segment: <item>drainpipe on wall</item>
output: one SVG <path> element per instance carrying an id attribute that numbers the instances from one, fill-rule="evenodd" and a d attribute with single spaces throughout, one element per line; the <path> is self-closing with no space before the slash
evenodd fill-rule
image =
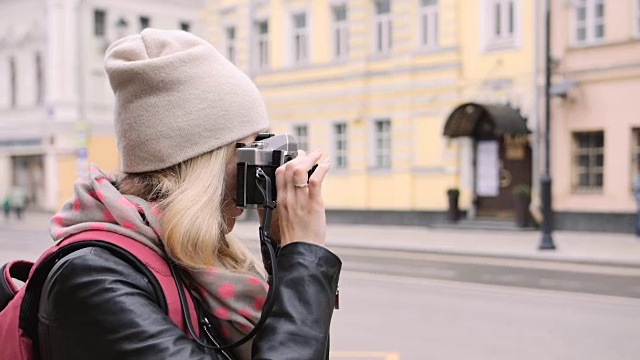
<path id="1" fill-rule="evenodd" d="M 44 66 L 45 72 L 44 76 L 45 80 L 45 112 L 46 120 L 45 130 L 45 142 L 44 146 L 45 150 L 44 166 L 45 186 L 45 195 L 44 206 L 47 211 L 56 211 L 58 204 L 58 192 L 59 186 L 57 172 L 57 164 L 55 138 L 55 133 L 53 123 L 55 120 L 54 108 L 52 101 L 51 91 L 53 82 L 51 78 L 54 67 L 54 61 L 52 47 L 53 37 L 51 29 L 52 25 L 53 7 L 52 0 L 45 1 L 45 39 L 46 37 L 45 49 Z"/>
<path id="2" fill-rule="evenodd" d="M 249 75 L 252 80 L 255 78 L 256 69 L 254 55 L 255 57 L 255 49 L 253 48 L 254 40 L 254 27 L 255 5 L 254 0 L 249 0 L 248 5 L 249 6 L 248 11 L 248 48 L 247 46 L 248 52 L 247 56 L 248 62 L 247 67 Z"/>
<path id="3" fill-rule="evenodd" d="M 76 29 L 77 33 L 76 39 L 77 43 L 77 55 L 78 67 L 77 71 L 78 107 L 78 120 L 75 127 L 76 145 L 75 153 L 76 159 L 76 172 L 78 177 L 84 176 L 88 171 L 88 151 L 87 149 L 89 137 L 89 126 L 86 120 L 85 95 L 84 76 L 85 72 L 83 32 L 83 18 L 84 0 L 78 0 L 76 5 L 77 19 Z"/>

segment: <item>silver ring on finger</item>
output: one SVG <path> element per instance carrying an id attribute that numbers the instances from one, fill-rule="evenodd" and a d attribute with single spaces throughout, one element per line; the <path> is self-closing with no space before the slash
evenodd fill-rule
<path id="1" fill-rule="evenodd" d="M 302 184 L 293 184 L 294 187 L 299 189 L 306 188 L 310 185 L 308 183 L 304 183 Z"/>

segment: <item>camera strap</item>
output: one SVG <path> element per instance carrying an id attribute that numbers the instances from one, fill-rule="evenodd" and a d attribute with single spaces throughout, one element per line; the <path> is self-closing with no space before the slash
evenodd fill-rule
<path id="1" fill-rule="evenodd" d="M 196 335 L 187 304 L 187 301 L 183 286 L 182 281 L 174 263 L 169 263 L 172 275 L 177 286 L 183 314 L 185 321 L 193 340 L 201 346 L 207 348 L 219 351 L 228 359 L 231 359 L 223 350 L 233 348 L 241 345 L 245 343 L 255 336 L 262 327 L 271 313 L 274 303 L 274 295 L 278 286 L 278 281 L 276 260 L 279 250 L 279 246 L 275 240 L 270 238 L 270 228 L 272 213 L 276 206 L 276 202 L 272 199 L 273 187 L 272 180 L 267 176 L 261 168 L 257 168 L 256 184 L 262 193 L 265 200 L 264 205 L 265 214 L 263 222 L 259 228 L 260 241 L 260 245 L 264 266 L 268 274 L 268 283 L 269 287 L 264 306 L 259 320 L 252 330 L 241 339 L 230 344 L 225 345 L 221 345 L 208 330 L 210 324 L 206 317 L 201 321 L 206 333 L 214 346 L 202 342 Z"/>
<path id="2" fill-rule="evenodd" d="M 272 198 L 273 185 L 270 177 L 259 167 L 256 172 L 256 183 L 264 198 L 264 219 L 259 230 L 260 238 L 260 245 L 263 263 L 266 271 L 271 279 L 274 276 L 272 268 L 276 267 L 273 263 L 279 254 L 280 247 L 276 240 L 271 238 L 270 236 L 272 213 L 276 207 L 276 203 Z M 272 258 L 271 254 L 272 249 L 276 257 Z"/>
<path id="3" fill-rule="evenodd" d="M 265 215 L 262 223 L 260 227 L 260 248 L 265 269 L 269 275 L 267 281 L 269 285 L 269 290 L 258 322 L 250 332 L 241 339 L 230 344 L 224 345 L 220 345 L 219 343 L 208 330 L 209 322 L 206 317 L 202 320 L 202 324 L 208 337 L 215 345 L 213 346 L 200 341 L 196 335 L 189 313 L 189 309 L 187 305 L 187 298 L 184 292 L 182 281 L 174 263 L 168 263 L 171 269 L 171 273 L 178 289 L 178 294 L 184 318 L 192 338 L 198 345 L 215 350 L 220 351 L 229 359 L 228 355 L 222 351 L 242 345 L 255 336 L 260 330 L 271 313 L 274 301 L 274 295 L 278 286 L 278 268 L 276 265 L 277 254 L 281 247 L 277 243 L 269 234 L 271 227 L 271 215 L 276 206 L 276 202 L 271 197 L 273 185 L 270 178 L 259 167 L 256 172 L 256 184 L 262 193 L 264 199 L 264 209 Z"/>

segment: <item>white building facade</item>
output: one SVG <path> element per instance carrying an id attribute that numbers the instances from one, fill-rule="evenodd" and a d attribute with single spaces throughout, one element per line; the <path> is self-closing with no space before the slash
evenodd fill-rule
<path id="1" fill-rule="evenodd" d="M 120 0 L 0 0 L 0 198 L 5 196 L 12 187 L 19 186 L 25 190 L 32 208 L 54 210 L 71 195 L 71 184 L 77 176 L 88 170 L 88 162 L 106 163 L 107 171 L 117 171 L 117 154 L 113 129 L 113 97 L 103 66 L 104 53 L 109 44 L 121 37 L 139 32 L 146 27 L 169 29 L 180 29 L 201 34 L 202 0 L 127 1 Z"/>

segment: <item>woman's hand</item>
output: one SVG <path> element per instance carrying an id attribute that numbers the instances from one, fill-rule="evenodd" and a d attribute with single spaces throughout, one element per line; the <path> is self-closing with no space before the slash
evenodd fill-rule
<path id="1" fill-rule="evenodd" d="M 325 210 L 321 192 L 322 182 L 330 168 L 331 164 L 328 160 L 320 163 L 309 179 L 308 172 L 320 159 L 323 154 L 318 150 L 307 155 L 304 151 L 299 151 L 297 157 L 281 166 L 276 171 L 277 201 L 278 214 L 280 229 L 280 241 L 281 247 L 298 240 L 324 246 L 326 237 L 326 221 Z"/>

